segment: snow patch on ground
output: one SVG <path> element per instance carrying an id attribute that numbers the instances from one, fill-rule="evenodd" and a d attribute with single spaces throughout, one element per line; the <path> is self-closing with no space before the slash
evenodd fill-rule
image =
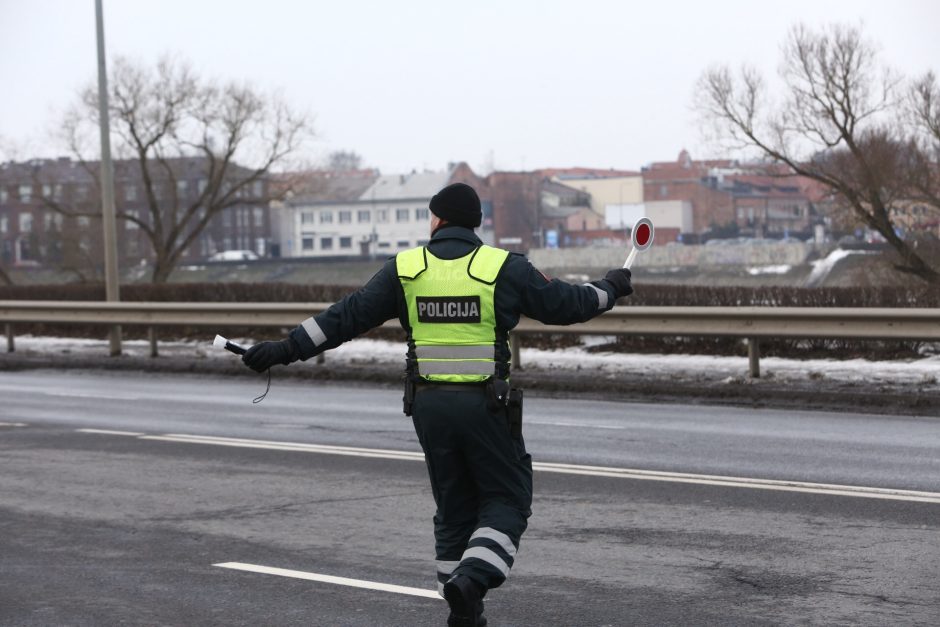
<path id="1" fill-rule="evenodd" d="M 697 378 L 730 384 L 739 384 L 746 380 L 748 365 L 747 357 L 675 354 L 669 355 L 599 352 L 591 352 L 582 347 L 548 350 L 522 347 L 521 352 L 522 366 L 529 371 L 579 371 L 609 378 L 632 375 L 665 379 L 670 377 Z M 828 380 L 841 382 L 901 384 L 912 383 L 932 388 L 937 387 L 940 374 L 940 354 L 915 360 L 871 361 L 862 359 L 840 360 L 821 359 L 801 360 L 770 357 L 762 358 L 760 362 L 763 377 L 784 381 Z M 385 364 L 401 366 L 404 362 L 406 348 L 403 343 L 358 338 L 324 354 L 326 361 L 343 364 Z M 15 337 L 17 353 L 45 355 L 66 354 L 105 355 L 109 352 L 107 340 L 24 336 Z M 205 341 L 187 341 L 159 342 L 160 356 L 205 359 L 238 359 L 234 354 L 212 347 L 212 337 L 207 336 Z M 144 340 L 128 340 L 123 343 L 125 355 L 144 357 L 149 356 L 149 343 Z M 228 338 L 237 343 L 248 346 L 262 338 Z M 608 338 L 594 338 L 595 345 Z"/>
<path id="2" fill-rule="evenodd" d="M 828 256 L 823 259 L 810 262 L 813 268 L 803 285 L 809 287 L 817 285 L 823 281 L 840 261 L 851 255 L 860 255 L 874 254 L 873 251 L 834 249 Z"/>
<path id="3" fill-rule="evenodd" d="M 747 271 L 751 276 L 766 274 L 785 274 L 792 269 L 792 265 L 770 265 L 772 266 L 749 267 Z"/>

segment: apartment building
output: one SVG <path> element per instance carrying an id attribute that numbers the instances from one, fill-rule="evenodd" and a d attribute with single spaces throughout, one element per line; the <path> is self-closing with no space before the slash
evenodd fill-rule
<path id="1" fill-rule="evenodd" d="M 485 188 L 465 163 L 451 164 L 443 171 L 412 172 L 407 174 L 380 175 L 373 171 L 346 173 L 311 173 L 312 179 L 323 179 L 311 191 L 289 198 L 278 211 L 280 244 L 281 255 L 287 257 L 359 257 L 390 256 L 407 249 L 426 244 L 430 237 L 430 212 L 428 207 L 431 197 L 446 185 L 459 181 L 466 182 L 485 194 Z M 489 199 L 483 197 L 485 220 L 492 222 Z"/>
<path id="2" fill-rule="evenodd" d="M 96 265 L 102 258 L 102 237 L 99 162 L 80 162 L 67 158 L 0 163 L 0 263 L 13 266 Z M 192 232 L 195 221 L 205 216 L 203 193 L 206 189 L 210 169 L 208 161 L 202 158 L 167 159 L 148 188 L 143 181 L 139 165 L 134 160 L 116 160 L 114 164 L 118 254 L 120 265 L 136 265 L 153 259 L 153 247 L 143 228 L 154 229 L 158 219 L 165 232 L 192 207 L 196 208 L 194 219 L 179 227 L 181 236 Z M 233 192 L 231 205 L 213 216 L 182 255 L 181 262 L 198 261 L 216 252 L 237 249 L 254 250 L 260 257 L 269 254 L 268 180 L 260 179 Z M 231 164 L 224 185 L 248 175 L 248 170 Z M 151 191 L 157 209 L 154 213 L 148 196 Z"/>
<path id="3" fill-rule="evenodd" d="M 728 159 L 706 160 L 693 160 L 688 151 L 682 149 L 676 161 L 652 163 L 642 169 L 644 203 L 675 201 L 686 202 L 691 209 L 691 220 L 683 225 L 682 233 L 686 242 L 704 239 L 721 232 L 734 232 L 757 237 L 809 236 L 817 219 L 814 199 L 820 196 L 818 186 L 808 179 L 790 174 L 779 166 L 762 162 L 746 163 Z M 657 240 L 661 238 L 657 224 Z"/>

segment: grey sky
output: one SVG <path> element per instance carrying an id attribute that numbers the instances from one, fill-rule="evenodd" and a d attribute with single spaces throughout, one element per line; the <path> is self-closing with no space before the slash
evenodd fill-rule
<path id="1" fill-rule="evenodd" d="M 168 51 L 188 60 L 205 76 L 249 81 L 264 89 L 280 89 L 291 104 L 314 114 L 319 138 L 311 147 L 312 160 L 338 148 L 354 150 L 386 173 L 444 167 L 448 161 L 464 160 L 477 170 L 491 157 L 500 169 L 529 169 L 546 166 L 583 166 L 637 169 L 649 161 L 671 159 L 685 146 L 698 157 L 712 154 L 702 141 L 690 106 L 696 77 L 710 64 L 748 62 L 774 74 L 785 33 L 797 20 L 813 26 L 836 21 L 864 22 L 866 33 L 881 45 L 885 59 L 903 73 L 914 76 L 932 68 L 940 73 L 940 4 L 933 0 L 792 0 L 783 4 L 750 1 L 676 2 L 479 0 L 475 2 L 354 0 L 309 2 L 226 0 L 104 0 L 108 55 L 124 55 L 150 63 Z M 94 0 L 0 0 L 0 139 L 16 148 L 16 158 L 66 154 L 49 139 L 49 131 L 81 85 L 95 79 Z"/>

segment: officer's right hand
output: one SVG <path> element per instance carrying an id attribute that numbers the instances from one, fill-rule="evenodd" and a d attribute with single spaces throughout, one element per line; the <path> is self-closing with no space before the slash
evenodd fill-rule
<path id="1" fill-rule="evenodd" d="M 257 372 L 263 372 L 272 366 L 280 364 L 286 365 L 291 363 L 289 347 L 284 344 L 291 340 L 284 340 L 282 341 L 265 341 L 254 345 L 242 356 L 242 360 L 245 365 Z"/>
<path id="2" fill-rule="evenodd" d="M 628 268 L 610 270 L 605 276 L 605 280 L 609 282 L 613 287 L 617 298 L 628 296 L 634 292 L 631 282 L 631 273 Z"/>

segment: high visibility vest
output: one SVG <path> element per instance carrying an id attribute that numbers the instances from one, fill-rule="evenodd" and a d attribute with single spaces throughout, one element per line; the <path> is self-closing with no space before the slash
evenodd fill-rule
<path id="1" fill-rule="evenodd" d="M 497 335 L 494 296 L 496 277 L 509 255 L 508 251 L 484 245 L 461 258 L 450 260 L 437 258 L 423 246 L 398 253 L 396 257 L 397 274 L 402 285 L 406 302 L 409 327 L 409 372 L 427 381 L 454 383 L 480 383 L 496 375 L 496 352 Z"/>

